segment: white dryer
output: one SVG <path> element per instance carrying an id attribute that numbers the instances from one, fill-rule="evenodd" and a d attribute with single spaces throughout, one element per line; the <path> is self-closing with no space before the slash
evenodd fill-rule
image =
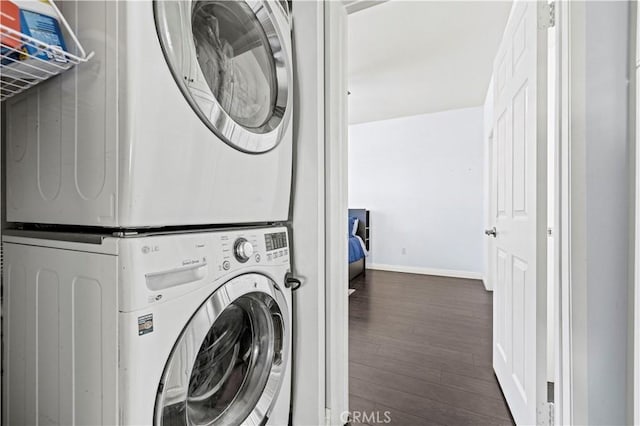
<path id="1" fill-rule="evenodd" d="M 194 225 L 280 222 L 288 218 L 292 165 L 292 126 L 293 82 L 291 24 L 286 2 L 242 0 L 162 0 L 118 1 L 98 0 L 61 3 L 62 10 L 89 51 L 96 52 L 92 60 L 7 101 L 7 220 L 14 222 L 129 228 Z"/>
<path id="2" fill-rule="evenodd" d="M 291 348 L 291 293 L 285 278 L 290 269 L 286 227 L 115 238 L 102 236 L 23 232 L 5 236 L 5 284 L 3 424 L 18 425 L 47 424 L 160 425 L 287 425 L 289 420 Z"/>

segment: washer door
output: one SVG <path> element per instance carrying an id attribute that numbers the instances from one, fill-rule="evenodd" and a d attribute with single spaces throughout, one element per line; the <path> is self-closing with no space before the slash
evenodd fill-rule
<path id="1" fill-rule="evenodd" d="M 286 13 L 279 1 L 179 0 L 155 0 L 154 5 L 156 26 L 162 48 L 169 67 L 177 83 L 188 102 L 199 117 L 218 137 L 231 146 L 244 152 L 255 153 L 265 152 L 275 147 L 283 137 L 291 116 L 291 97 L 290 93 L 292 74 L 289 44 L 284 37 L 291 37 Z"/>
<path id="2" fill-rule="evenodd" d="M 158 389 L 154 417 L 156 425 L 262 425 L 270 413 L 280 389 L 288 360 L 289 325 L 287 305 L 283 294 L 271 280 L 260 274 L 246 274 L 233 279 L 213 293 L 199 308 L 186 326 L 176 343 L 167 363 Z"/>

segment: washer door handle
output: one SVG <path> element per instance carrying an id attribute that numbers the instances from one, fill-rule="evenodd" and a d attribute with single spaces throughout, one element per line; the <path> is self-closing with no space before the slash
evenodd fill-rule
<path id="1" fill-rule="evenodd" d="M 289 288 L 293 291 L 297 290 L 302 284 L 302 281 L 289 272 L 285 275 L 284 283 L 285 287 Z"/>

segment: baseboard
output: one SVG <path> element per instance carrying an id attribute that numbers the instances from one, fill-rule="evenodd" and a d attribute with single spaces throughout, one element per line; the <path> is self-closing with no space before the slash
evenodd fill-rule
<path id="1" fill-rule="evenodd" d="M 369 269 L 407 273 L 428 275 L 448 277 L 470 279 L 483 280 L 483 273 L 479 272 L 449 270 L 430 268 L 416 267 L 399 265 L 371 264 L 367 263 L 365 268 Z"/>
<path id="2" fill-rule="evenodd" d="M 490 292 L 494 291 L 492 290 L 494 289 L 490 288 L 489 283 L 486 276 L 483 276 L 482 279 L 482 281 L 486 291 Z"/>

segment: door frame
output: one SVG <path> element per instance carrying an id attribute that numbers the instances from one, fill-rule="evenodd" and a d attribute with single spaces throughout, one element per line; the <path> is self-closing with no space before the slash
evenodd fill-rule
<path id="1" fill-rule="evenodd" d="M 554 424 L 574 424 L 574 412 L 585 408 L 580 398 L 574 399 L 574 387 L 581 385 L 574 383 L 574 372 L 583 367 L 581 358 L 574 362 L 574 349 L 586 343 L 573 334 L 572 323 L 585 319 L 583 295 L 572 292 L 572 281 L 580 279 L 572 271 L 572 258 L 577 254 L 572 250 L 580 243 L 578 234 L 572 231 L 576 218 L 571 212 L 580 208 L 570 198 L 581 178 L 571 166 L 571 159 L 579 154 L 572 149 L 571 142 L 577 135 L 570 129 L 571 117 L 578 113 L 577 109 L 584 107 L 584 99 L 571 90 L 571 79 L 576 77 L 577 67 L 571 68 L 572 60 L 585 51 L 575 51 L 581 47 L 580 36 L 584 42 L 584 33 L 575 24 L 580 12 L 572 2 L 556 2 L 556 17 L 557 57 L 556 116 L 551 119 L 556 120 L 557 154 L 555 173 L 557 180 L 557 227 L 553 230 L 556 235 L 556 256 L 559 282 L 555 289 L 556 298 L 555 309 L 555 379 Z M 334 318 L 332 325 L 327 325 L 327 357 L 333 357 L 333 368 L 348 372 L 348 350 L 340 349 L 339 342 L 345 342 L 348 332 L 348 318 L 344 312 L 344 305 L 336 305 L 332 299 L 336 296 L 348 305 L 348 295 L 327 294 L 326 318 Z M 328 178 L 325 196 L 328 215 L 330 205 L 336 205 L 336 194 L 347 187 L 347 175 L 343 173 L 342 177 Z M 333 381 L 327 370 L 327 395 L 335 395 L 334 401 L 340 400 L 343 407 L 348 407 L 348 390 L 344 396 L 346 374 L 343 381 Z M 329 155 L 325 158 L 326 173 L 346 168 L 348 158 Z M 335 80 L 327 78 L 325 92 L 325 104 L 330 105 L 340 93 Z M 327 262 L 327 288 L 342 281 L 341 272 L 329 267 Z M 327 424 L 339 424 L 334 421 L 339 419 L 334 414 L 327 398 Z M 325 67 L 326 73 L 336 72 L 334 61 L 326 61 Z M 329 22 L 325 30 L 340 30 L 342 24 Z M 327 45 L 336 42 L 337 37 L 326 34 Z M 329 236 L 327 237 L 327 261 L 331 252 Z M 334 7 L 343 7 L 341 2 L 326 2 Z M 331 124 L 327 123 L 327 136 L 331 133 Z M 327 220 L 327 236 L 330 232 L 329 226 L 333 226 Z M 327 6 L 325 13 L 329 15 L 332 6 Z M 640 342 L 640 317 L 637 333 Z M 640 372 L 638 372 L 638 381 L 640 387 Z M 336 397 L 343 392 L 341 399 Z M 340 71 L 346 73 L 346 68 Z"/>
<path id="2" fill-rule="evenodd" d="M 342 425 L 348 422 L 349 402 L 348 378 L 349 374 L 348 341 L 348 250 L 346 237 L 348 233 L 348 165 L 347 62 L 347 11 L 343 2 L 326 0 L 325 5 L 325 154 L 325 183 L 326 187 L 325 212 L 326 296 L 326 413 L 327 425 Z"/>
<path id="3" fill-rule="evenodd" d="M 293 135 L 296 142 L 293 148 L 294 165 L 290 209 L 292 272 L 302 279 L 302 285 L 292 293 L 293 331 L 291 424 L 321 425 L 325 422 L 326 373 L 325 368 L 325 316 L 327 312 L 325 301 L 325 172 L 324 145 L 325 141 L 324 110 L 324 8 L 321 2 L 294 1 L 292 5 L 294 72 L 294 106 L 297 117 L 294 121 Z"/>
<path id="4" fill-rule="evenodd" d="M 573 164 L 575 156 L 585 154 L 571 146 L 574 138 L 585 137 L 580 131 L 585 129 L 571 129 L 573 115 L 584 114 L 584 99 L 572 89 L 572 84 L 583 85 L 585 78 L 584 71 L 581 66 L 572 67 L 572 63 L 579 57 L 584 58 L 584 5 L 570 2 L 556 2 L 556 15 L 559 57 L 558 105 L 559 121 L 557 132 L 559 139 L 559 153 L 556 174 L 560 181 L 559 194 L 559 212 L 556 248 L 559 248 L 560 285 L 558 291 L 557 305 L 556 364 L 555 424 L 573 424 L 578 421 L 586 410 L 586 395 L 575 394 L 574 386 L 583 387 L 578 378 L 574 383 L 574 372 L 580 369 L 586 369 L 586 360 L 582 357 L 574 363 L 574 350 L 586 354 L 586 342 L 583 336 L 574 335 L 572 325 L 574 321 L 586 323 L 586 295 L 582 292 L 575 292 L 572 282 L 582 280 L 586 277 L 572 271 L 572 260 L 574 255 L 580 255 L 576 250 L 584 251 L 584 242 L 579 232 L 571 232 L 576 229 L 576 222 L 582 218 L 572 213 L 576 210 L 584 210 L 584 205 L 571 198 L 578 185 L 584 185 L 584 179 Z"/>
<path id="5" fill-rule="evenodd" d="M 640 133 L 640 106 L 638 102 L 640 98 L 640 86 L 637 81 L 640 71 L 640 9 L 636 2 L 631 2 L 630 7 L 630 58 L 634 58 L 630 62 L 630 100 L 629 104 L 630 134 L 630 153 L 633 160 L 631 164 L 631 180 L 630 185 L 631 199 L 630 208 L 631 226 L 635 235 L 630 242 L 630 250 L 632 254 L 630 275 L 633 280 L 629 299 L 634 306 L 630 307 L 633 316 L 631 320 L 633 345 L 631 345 L 629 353 L 630 367 L 633 372 L 633 380 L 630 386 L 629 415 L 634 424 L 640 424 L 640 150 L 638 140 Z"/>
<path id="6" fill-rule="evenodd" d="M 485 153 L 487 156 L 487 161 L 484 163 L 487 170 L 485 175 L 487 180 L 484 196 L 487 204 L 487 216 L 485 222 L 485 230 L 490 230 L 493 226 L 493 219 L 496 213 L 495 208 L 495 202 L 497 195 L 492 183 L 495 175 L 494 167 L 496 167 L 496 160 L 494 156 L 495 152 L 495 143 L 493 123 L 487 138 L 488 149 Z M 495 242 L 494 238 L 490 238 L 486 235 L 484 248 L 485 252 L 485 272 L 484 281 L 485 290 L 493 292 L 494 290 L 495 273 L 493 266 L 495 259 L 493 255 L 493 250 Z M 489 90 L 493 90 L 493 85 L 491 82 Z M 493 102 L 493 95 L 490 101 Z"/>

